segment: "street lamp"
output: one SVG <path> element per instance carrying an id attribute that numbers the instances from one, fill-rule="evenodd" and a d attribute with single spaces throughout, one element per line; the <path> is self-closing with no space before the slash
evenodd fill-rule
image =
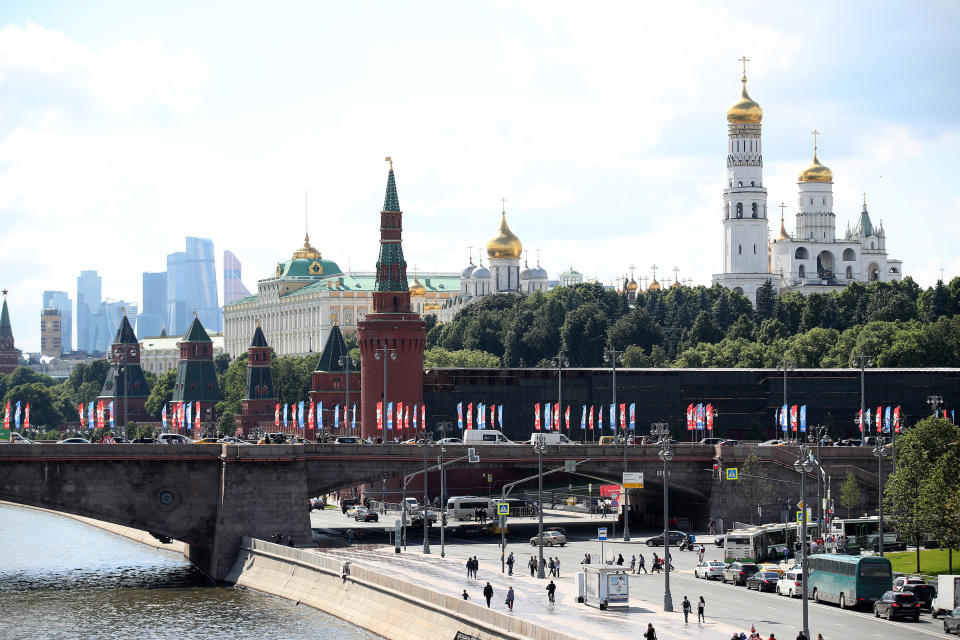
<path id="1" fill-rule="evenodd" d="M 350 379 L 351 367 L 355 365 L 351 356 L 348 354 L 339 357 L 339 364 L 345 368 L 345 400 L 346 410 L 349 415 L 350 407 L 349 399 L 350 393 Z M 386 367 L 385 365 L 384 378 L 385 382 L 384 387 L 385 389 L 384 396 L 386 396 Z M 344 424 L 344 428 L 346 431 L 346 418 Z M 375 357 L 379 356 L 378 352 Z"/>
<path id="2" fill-rule="evenodd" d="M 883 507 L 882 503 L 883 497 L 882 460 L 888 453 L 883 444 L 882 440 L 879 436 L 872 453 L 877 457 L 878 465 L 878 547 L 880 557 L 884 556 L 883 535 L 884 531 L 883 514 Z"/>
<path id="3" fill-rule="evenodd" d="M 782 368 L 783 372 L 783 405 L 789 411 L 788 397 L 787 392 L 787 371 L 795 366 L 793 362 L 783 358 L 779 364 L 779 368 Z M 786 418 L 782 415 L 780 423 L 785 424 Z M 776 439 L 778 435 L 776 432 L 773 437 Z M 783 430 L 783 427 L 778 425 L 779 429 Z"/>
<path id="4" fill-rule="evenodd" d="M 622 352 L 612 348 L 608 348 L 605 353 L 605 359 L 611 363 L 612 373 L 612 400 L 615 408 L 615 412 L 619 412 L 619 408 L 617 404 L 616 393 L 617 389 L 616 382 L 616 367 L 618 362 L 622 361 Z M 629 498 L 628 489 L 624 486 L 622 496 L 624 519 L 623 542 L 631 542 L 629 524 Z M 626 425 L 624 423 L 623 436 L 623 469 L 624 475 L 628 470 L 628 433 Z M 620 420 L 625 420 L 622 416 Z"/>
<path id="5" fill-rule="evenodd" d="M 538 541 L 539 557 L 537 571 L 537 577 L 541 579 L 545 579 L 543 553 L 543 455 L 547 448 L 544 435 L 541 433 L 536 435 L 533 447 L 538 456 Z"/>
<path id="6" fill-rule="evenodd" d="M 667 463 L 673 458 L 673 453 L 670 449 L 670 435 L 669 424 L 665 422 L 651 423 L 651 435 L 659 439 L 660 449 L 658 455 L 663 462 L 663 498 L 664 502 L 663 513 L 664 559 L 664 611 L 673 612 L 672 598 L 669 583 L 670 560 L 669 555 L 669 537 L 668 472 Z"/>
<path id="7" fill-rule="evenodd" d="M 822 489 L 821 489 L 825 474 L 821 466 L 820 451 L 821 442 L 828 429 L 826 425 L 817 425 L 811 427 L 808 436 L 808 441 L 812 441 L 815 437 L 816 447 L 816 463 L 819 473 L 817 478 L 818 520 L 818 531 L 823 531 L 823 512 Z"/>
<path id="8" fill-rule="evenodd" d="M 873 366 L 873 356 L 866 354 L 861 350 L 858 355 L 853 356 L 852 361 L 860 367 L 861 397 L 859 420 L 859 424 L 861 433 L 861 446 L 865 445 L 867 431 L 864 426 L 865 406 L 865 367 Z M 869 424 L 869 418 L 866 423 Z"/>
<path id="9" fill-rule="evenodd" d="M 423 554 L 431 554 L 428 535 L 429 519 L 428 480 L 427 470 L 428 472 L 428 452 L 427 429 L 425 423 L 423 426 L 423 434 L 421 444 L 424 454 L 423 463 L 424 461 L 423 470 Z"/>
<path id="10" fill-rule="evenodd" d="M 926 401 L 930 406 L 932 411 L 936 413 L 943 400 L 942 396 L 938 395 L 931 395 L 927 397 Z"/>
<path id="11" fill-rule="evenodd" d="M 381 351 L 383 354 L 383 393 L 382 406 L 383 414 L 382 418 L 384 423 L 386 423 L 386 413 L 388 408 L 387 401 L 388 394 L 387 393 L 388 371 L 387 366 L 388 356 L 390 360 L 396 360 L 397 356 L 396 350 L 387 347 L 386 345 L 376 349 L 374 355 L 375 359 L 381 360 Z M 384 428 L 382 439 L 382 444 L 386 445 L 386 434 Z"/>
<path id="12" fill-rule="evenodd" d="M 810 459 L 810 451 L 807 445 L 801 443 L 798 447 L 798 457 L 794 464 L 795 470 L 801 474 L 801 531 L 800 535 L 801 551 L 801 567 L 803 578 L 802 601 L 802 627 L 805 638 L 809 638 L 808 613 L 808 591 L 807 587 L 809 578 L 807 551 L 807 512 L 808 508 L 806 490 L 806 475 L 813 470 L 814 464 Z"/>

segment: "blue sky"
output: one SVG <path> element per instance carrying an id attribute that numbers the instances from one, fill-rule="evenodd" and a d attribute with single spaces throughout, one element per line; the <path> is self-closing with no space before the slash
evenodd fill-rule
<path id="1" fill-rule="evenodd" d="M 636 265 L 637 276 L 650 274 L 651 264 L 703 284 L 722 266 L 721 216 L 727 109 L 739 96 L 739 56 L 747 55 L 750 95 L 764 107 L 765 179 L 772 211 L 784 201 L 790 230 L 796 199 L 796 174 L 810 164 L 813 128 L 821 131 L 820 159 L 834 171 L 838 230 L 856 218 L 864 191 L 875 223 L 883 219 L 889 251 L 920 284 L 931 285 L 943 267 L 947 276 L 960 274 L 960 200 L 955 172 L 960 160 L 959 4 L 953 2 L 807 3 L 780 8 L 768 3 L 606 3 L 500 2 L 83 3 L 6 2 L 0 12 L 0 269 L 9 297 L 18 345 L 37 350 L 41 290 L 62 288 L 75 298 L 75 279 L 81 268 L 101 271 L 105 296 L 140 301 L 141 272 L 163 270 L 165 254 L 182 249 L 186 234 L 213 238 L 217 251 L 232 249 L 242 263 L 249 289 L 303 242 L 304 189 L 310 190 L 310 238 L 324 256 L 356 270 L 373 270 L 387 154 L 395 160 L 408 261 L 423 270 L 459 270 L 467 262 L 467 245 L 483 246 L 497 231 L 500 198 L 506 198 L 508 221 L 535 261 L 537 248 L 551 276 L 570 266 L 608 282 Z"/>

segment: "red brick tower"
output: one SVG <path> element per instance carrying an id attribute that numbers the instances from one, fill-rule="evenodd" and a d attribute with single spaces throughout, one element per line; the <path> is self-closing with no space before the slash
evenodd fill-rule
<path id="1" fill-rule="evenodd" d="M 19 365 L 21 351 L 15 348 L 14 339 L 6 300 L 7 290 L 2 291 L 3 297 L 2 310 L 0 310 L 0 373 L 8 374 L 15 370 Z"/>
<path id="2" fill-rule="evenodd" d="M 358 405 L 361 398 L 361 379 L 355 363 L 349 361 L 349 354 L 342 334 L 338 326 L 334 325 L 329 334 L 325 346 L 311 377 L 310 399 L 316 403 L 323 402 L 323 410 L 324 430 L 316 432 L 318 437 L 326 434 L 341 435 L 357 435 L 351 428 L 353 413 L 349 407 Z M 340 405 L 340 420 L 338 429 L 334 430 L 335 421 L 334 416 L 335 408 Z M 357 411 L 357 425 L 361 426 L 361 412 Z"/>
<path id="3" fill-rule="evenodd" d="M 117 417 L 118 430 L 120 434 L 130 421 L 153 421 L 152 417 L 145 411 L 144 407 L 150 391 L 140 364 L 139 342 L 125 312 L 122 318 L 111 347 L 110 366 L 98 399 L 108 405 L 111 401 L 115 402 L 115 413 Z"/>
<path id="4" fill-rule="evenodd" d="M 394 403 L 394 414 L 399 402 L 411 407 L 423 404 L 423 355 L 425 344 L 425 322 L 415 313 L 411 313 L 410 296 L 402 247 L 402 213 L 399 206 L 392 162 L 391 160 L 380 228 L 380 251 L 377 267 L 376 283 L 373 295 L 373 311 L 358 323 L 358 340 L 361 353 L 361 384 L 362 432 L 364 436 L 409 437 L 411 433 L 378 431 L 376 405 L 384 399 L 384 383 L 387 387 L 386 403 Z"/>
<path id="5" fill-rule="evenodd" d="M 272 381 L 271 364 L 271 350 L 267 343 L 263 332 L 258 321 L 251 344 L 248 349 L 246 392 L 241 402 L 240 430 L 243 438 L 253 434 L 260 423 L 266 422 L 273 423 L 274 419 L 274 413 L 277 400 Z"/>

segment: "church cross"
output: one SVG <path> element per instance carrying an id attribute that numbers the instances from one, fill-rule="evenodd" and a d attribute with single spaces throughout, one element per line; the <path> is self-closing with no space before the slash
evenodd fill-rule
<path id="1" fill-rule="evenodd" d="M 746 63 L 750 61 L 751 60 L 747 58 L 744 56 L 738 59 L 742 64 L 743 68 L 743 73 L 744 79 L 746 76 Z"/>
<path id="2" fill-rule="evenodd" d="M 506 213 L 505 212 L 505 204 L 506 200 L 505 198 L 501 198 L 502 212 Z"/>
<path id="3" fill-rule="evenodd" d="M 814 144 L 815 154 L 817 150 L 817 137 L 822 133 L 816 130 L 814 130 L 811 132 L 814 137 Z"/>
<path id="4" fill-rule="evenodd" d="M 779 208 L 781 208 L 781 217 L 783 220 L 784 215 L 784 211 L 786 207 L 786 206 L 782 201 L 781 204 L 780 203 Z"/>
<path id="5" fill-rule="evenodd" d="M 472 263 L 472 249 L 473 249 L 472 245 L 468 245 L 469 257 L 469 262 Z"/>

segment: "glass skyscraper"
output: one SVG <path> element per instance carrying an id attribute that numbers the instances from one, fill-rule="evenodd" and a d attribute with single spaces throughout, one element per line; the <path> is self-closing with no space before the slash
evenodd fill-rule
<path id="1" fill-rule="evenodd" d="M 167 287 L 166 303 L 167 307 L 166 320 L 166 328 L 168 335 L 181 335 L 185 333 L 187 328 L 187 296 L 186 291 L 187 285 L 186 252 L 176 252 L 167 255 L 167 275 L 166 279 Z"/>
<path id="2" fill-rule="evenodd" d="M 223 269 L 224 287 L 224 305 L 230 304 L 236 300 L 250 295 L 249 291 L 244 285 L 241 278 L 242 274 L 242 270 L 241 263 L 231 251 L 225 249 L 224 254 L 224 265 Z"/>
<path id="3" fill-rule="evenodd" d="M 42 309 L 47 309 L 52 308 L 57 310 L 60 315 L 61 347 L 63 352 L 68 352 L 73 350 L 72 332 L 73 332 L 73 316 L 72 301 L 66 292 L 60 291 L 44 291 L 42 294 Z"/>
<path id="4" fill-rule="evenodd" d="M 206 238 L 186 237 L 186 297 L 187 311 L 196 313 L 205 328 L 218 332 L 222 330 L 222 316 L 218 302 L 217 285 L 213 244 L 212 240 Z"/>
<path id="5" fill-rule="evenodd" d="M 167 312 L 167 272 L 143 272 L 142 277 L 142 310 L 137 319 L 137 333 L 140 337 L 151 336 L 160 336 L 161 328 L 165 325 Z"/>
<path id="6" fill-rule="evenodd" d="M 102 292 L 102 281 L 95 270 L 82 271 L 77 281 L 77 350 L 83 352 L 90 353 L 94 351 L 94 337 L 95 329 L 90 319 L 100 311 Z"/>

